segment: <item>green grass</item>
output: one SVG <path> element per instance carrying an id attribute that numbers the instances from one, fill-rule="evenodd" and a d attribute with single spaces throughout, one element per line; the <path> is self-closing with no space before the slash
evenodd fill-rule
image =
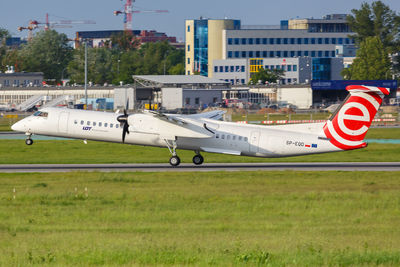
<path id="1" fill-rule="evenodd" d="M 400 172 L 283 172 L 231 172 L 193 173 L 96 173 L 0 174 L 0 266 L 27 266 L 36 264 L 85 266 L 90 265 L 133 265 L 258 266 L 400 266 Z"/>
<path id="2" fill-rule="evenodd" d="M 80 141 L 46 141 L 36 140 L 32 146 L 26 146 L 24 140 L 0 140 L 0 164 L 34 164 L 45 163 L 52 164 L 61 163 L 65 164 L 78 163 L 165 163 L 169 160 L 170 154 L 167 148 L 160 148 L 137 146 L 89 141 L 87 145 Z M 378 144 L 372 143 L 367 148 L 358 150 L 305 156 L 272 159 L 222 155 L 223 154 L 202 153 L 206 163 L 219 162 L 329 162 L 340 162 L 344 161 L 355 162 L 387 162 L 400 161 L 400 145 L 386 144 Z M 191 163 L 194 152 L 190 151 L 178 150 L 178 154 L 181 158 L 182 162 Z"/>

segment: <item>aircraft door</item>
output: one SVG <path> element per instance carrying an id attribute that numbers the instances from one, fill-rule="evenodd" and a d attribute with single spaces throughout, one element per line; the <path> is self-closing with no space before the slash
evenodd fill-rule
<path id="1" fill-rule="evenodd" d="M 58 125 L 58 129 L 59 133 L 67 133 L 68 131 L 68 126 L 69 112 L 61 112 L 59 115 Z"/>
<path id="2" fill-rule="evenodd" d="M 259 146 L 260 132 L 258 131 L 254 131 L 251 133 L 250 140 L 250 152 L 254 152 L 255 153 L 259 152 Z"/>

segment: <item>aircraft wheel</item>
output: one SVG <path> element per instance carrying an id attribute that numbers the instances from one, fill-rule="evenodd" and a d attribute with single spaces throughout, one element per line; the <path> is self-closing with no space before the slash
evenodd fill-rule
<path id="1" fill-rule="evenodd" d="M 169 161 L 170 165 L 174 166 L 174 167 L 179 165 L 180 163 L 180 158 L 177 156 L 172 156 Z"/>
<path id="2" fill-rule="evenodd" d="M 198 155 L 195 155 L 192 160 L 195 165 L 201 165 L 204 161 L 203 155 L 202 157 L 199 153 Z"/>
<path id="3" fill-rule="evenodd" d="M 29 138 L 25 140 L 26 145 L 32 145 L 33 144 L 33 140 Z"/>

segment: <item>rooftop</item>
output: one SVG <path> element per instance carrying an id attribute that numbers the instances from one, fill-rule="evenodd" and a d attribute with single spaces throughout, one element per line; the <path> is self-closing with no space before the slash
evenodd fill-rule
<path id="1" fill-rule="evenodd" d="M 182 86 L 197 86 L 203 88 L 209 86 L 218 86 L 229 87 L 230 83 L 219 79 L 214 78 L 210 78 L 198 75 L 133 75 L 133 79 L 140 84 L 147 87 L 155 86 L 158 87 L 164 87 L 175 86 L 173 87 Z"/>

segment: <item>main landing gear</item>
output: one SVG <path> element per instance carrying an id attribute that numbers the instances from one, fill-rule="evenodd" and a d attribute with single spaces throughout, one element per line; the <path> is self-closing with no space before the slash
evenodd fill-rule
<path id="1" fill-rule="evenodd" d="M 176 151 L 177 145 L 176 140 L 171 141 L 169 140 L 164 139 L 170 152 L 172 156 L 171 157 L 169 160 L 170 165 L 174 167 L 178 166 L 181 162 L 180 158 L 177 155 Z M 195 165 L 201 165 L 204 161 L 204 159 L 202 155 L 197 151 L 195 151 L 196 155 L 194 156 L 192 160 Z"/>
<path id="2" fill-rule="evenodd" d="M 27 135 L 27 137 L 25 141 L 26 145 L 32 145 L 33 144 L 33 140 L 31 138 L 31 134 Z"/>

